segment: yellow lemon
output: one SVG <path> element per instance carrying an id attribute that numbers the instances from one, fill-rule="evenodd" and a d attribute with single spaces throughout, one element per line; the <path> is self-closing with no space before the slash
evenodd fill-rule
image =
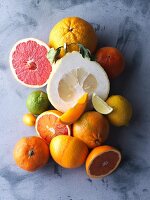
<path id="1" fill-rule="evenodd" d="M 113 108 L 113 111 L 109 114 L 107 116 L 111 124 L 113 124 L 115 126 L 119 126 L 117 127 L 121 126 L 128 125 L 129 122 L 132 116 L 132 107 L 128 100 L 122 96 L 120 95 L 112 95 L 114 96 L 110 96 L 107 100 L 108 101 L 106 101 L 109 106 Z"/>
<path id="2" fill-rule="evenodd" d="M 23 119 L 22 119 L 24 124 L 28 126 L 34 126 L 35 124 L 36 118 L 33 114 L 29 113 L 25 114 L 24 113 Z"/>

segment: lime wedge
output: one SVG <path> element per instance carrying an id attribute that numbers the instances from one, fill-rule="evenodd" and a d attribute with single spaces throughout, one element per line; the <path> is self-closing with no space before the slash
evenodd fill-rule
<path id="1" fill-rule="evenodd" d="M 112 112 L 113 110 L 113 108 L 109 106 L 106 102 L 94 93 L 93 92 L 92 98 L 92 102 L 94 109 L 98 112 L 102 114 L 108 114 Z"/>

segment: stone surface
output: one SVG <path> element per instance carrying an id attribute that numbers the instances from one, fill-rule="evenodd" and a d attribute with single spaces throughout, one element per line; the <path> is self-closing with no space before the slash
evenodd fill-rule
<path id="1" fill-rule="evenodd" d="M 61 0 L 57 1 L 53 0 L 18 0 L 10 2 L 9 0 L 0 0 L 0 11 L 1 15 L 0 20 L 0 92 L 1 96 L 0 101 L 0 120 L 0 184 L 0 200 L 98 200 L 150 200 L 150 194 L 150 115 L 150 74 L 149 59 L 150 39 L 149 35 L 150 25 L 150 0 L 83 0 Z M 122 94 L 132 102 L 134 111 L 133 119 L 128 127 L 111 129 L 110 137 L 107 143 L 116 146 L 122 151 L 123 157 L 123 161 L 119 169 L 111 175 L 101 180 L 92 180 L 87 177 L 83 167 L 73 170 L 69 170 L 63 169 L 51 161 L 46 167 L 34 173 L 28 173 L 23 171 L 16 166 L 13 160 L 12 155 L 13 148 L 17 140 L 24 136 L 31 135 L 35 135 L 34 128 L 25 127 L 21 120 L 23 114 L 27 112 L 25 101 L 27 96 L 31 90 L 19 84 L 13 77 L 9 67 L 8 59 L 10 50 L 13 44 L 18 40 L 27 37 L 34 37 L 42 40 L 48 42 L 49 31 L 57 21 L 64 17 L 73 15 L 79 16 L 92 23 L 99 37 L 99 46 L 114 46 L 120 49 L 124 54 L 126 61 L 126 69 L 122 76 L 111 83 L 111 94 Z"/>

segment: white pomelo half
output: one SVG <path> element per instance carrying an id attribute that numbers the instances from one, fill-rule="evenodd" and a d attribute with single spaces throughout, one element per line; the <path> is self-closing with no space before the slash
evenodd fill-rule
<path id="1" fill-rule="evenodd" d="M 41 41 L 37 39 L 33 38 L 25 38 L 16 42 L 11 51 L 9 57 L 9 61 L 11 70 L 13 74 L 17 81 L 24 85 L 28 87 L 35 88 L 39 88 L 45 86 L 51 73 L 52 69 L 51 65 L 47 57 L 47 54 L 50 49 L 48 45 Z"/>
<path id="2" fill-rule="evenodd" d="M 92 94 L 95 93 L 101 97 L 104 100 L 108 97 L 110 86 L 109 80 L 107 75 L 103 68 L 96 62 L 82 57 L 82 55 L 78 52 L 73 51 L 75 52 L 68 53 L 54 64 L 53 65 L 53 70 L 50 77 L 48 81 L 47 90 L 48 97 L 52 105 L 58 110 L 62 112 L 66 111 L 77 103 L 77 101 L 85 92 L 88 93 L 89 99 L 91 101 Z"/>

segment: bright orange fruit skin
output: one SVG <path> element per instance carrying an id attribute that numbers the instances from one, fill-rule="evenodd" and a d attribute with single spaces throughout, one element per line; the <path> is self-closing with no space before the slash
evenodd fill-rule
<path id="1" fill-rule="evenodd" d="M 42 167 L 48 162 L 50 155 L 48 145 L 40 138 L 35 136 L 31 136 L 29 137 L 24 137 L 18 141 L 16 145 L 15 146 L 13 153 L 13 156 L 16 163 L 19 167 L 27 171 L 33 172 Z"/>
<path id="2" fill-rule="evenodd" d="M 64 114 L 60 116 L 60 121 L 65 124 L 69 125 L 72 124 L 81 116 L 85 109 L 87 105 L 88 99 L 88 95 L 86 92 L 78 101 L 76 105 L 72 108 L 71 108 L 64 113 Z"/>
<path id="3" fill-rule="evenodd" d="M 123 71 L 125 66 L 125 61 L 123 56 L 120 51 L 116 48 L 110 47 L 102 47 L 104 48 L 100 48 L 96 53 L 96 60 L 104 69 L 108 75 L 111 79 L 118 77 Z"/>
<path id="4" fill-rule="evenodd" d="M 84 142 L 86 143 L 89 148 L 93 148 L 100 145 L 104 143 L 108 136 L 109 132 L 109 124 L 107 119 L 101 114 L 95 111 L 91 111 L 84 113 L 73 125 L 73 136 L 78 138 Z"/>
<path id="5" fill-rule="evenodd" d="M 50 144 L 50 152 L 52 157 L 55 161 L 57 163 L 63 167 L 66 168 L 75 168 L 79 167 L 84 163 L 86 158 L 88 154 L 88 148 L 85 143 L 78 139 L 74 137 L 70 136 L 62 135 L 60 135 L 53 138 Z"/>

